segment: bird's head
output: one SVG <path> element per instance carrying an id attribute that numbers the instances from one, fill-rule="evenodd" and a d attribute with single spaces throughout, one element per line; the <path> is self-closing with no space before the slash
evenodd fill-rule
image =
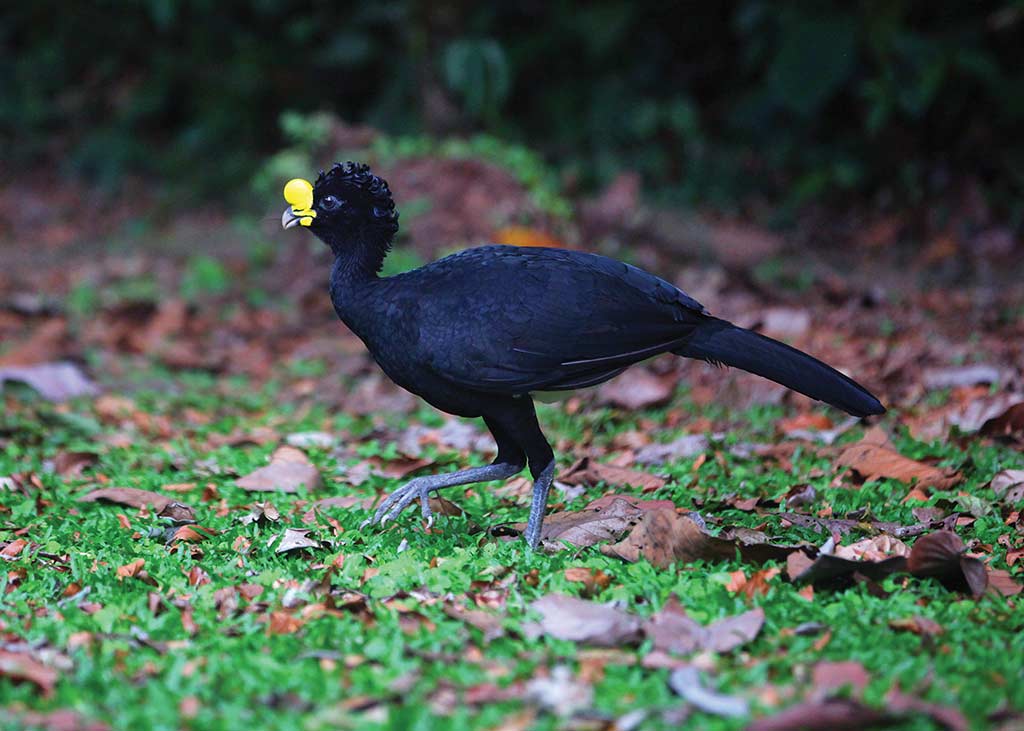
<path id="1" fill-rule="evenodd" d="M 289 181 L 284 187 L 284 196 L 289 205 L 282 214 L 283 229 L 305 226 L 338 253 L 355 244 L 376 243 L 387 247 L 398 229 L 398 216 L 390 190 L 386 182 L 371 172 L 368 166 L 357 162 L 337 163 L 326 172 L 322 171 L 314 184 L 299 178 Z"/>

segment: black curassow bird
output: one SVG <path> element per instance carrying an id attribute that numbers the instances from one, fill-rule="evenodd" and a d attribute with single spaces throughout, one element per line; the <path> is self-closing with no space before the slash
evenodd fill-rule
<path id="1" fill-rule="evenodd" d="M 525 539 L 532 549 L 538 545 L 548 492 L 554 477 L 555 457 L 537 422 L 532 393 L 589 387 L 612 378 L 633 364 L 664 352 L 744 369 L 859 417 L 885 412 L 879 401 L 858 383 L 803 352 L 710 315 L 702 305 L 668 282 L 630 265 L 597 255 L 568 250 L 490 245 L 466 250 L 397 276 L 378 276 L 399 224 L 389 186 L 364 165 L 346 162 L 321 173 L 314 184 L 297 178 L 286 185 L 282 227 L 305 226 L 331 248 L 335 258 L 330 275 L 330 296 L 338 316 L 364 343 L 381 368 L 396 383 L 444 412 L 466 417 L 482 417 L 497 443 L 497 455 L 491 465 L 413 479 L 384 500 L 369 522 L 386 523 L 418 498 L 424 518 L 432 520 L 428 494 L 445 487 L 510 478 L 528 465 L 535 481 Z"/>

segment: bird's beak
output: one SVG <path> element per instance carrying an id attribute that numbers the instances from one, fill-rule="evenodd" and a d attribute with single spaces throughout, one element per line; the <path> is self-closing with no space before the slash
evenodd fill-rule
<path id="1" fill-rule="evenodd" d="M 286 230 L 301 225 L 309 225 L 313 220 L 309 217 L 304 217 L 307 223 L 303 224 L 303 217 L 300 212 L 297 212 L 291 207 L 284 209 L 281 220 L 282 228 Z"/>
<path id="2" fill-rule="evenodd" d="M 282 214 L 282 229 L 288 229 L 298 225 L 305 226 L 310 226 L 317 214 L 313 207 L 313 186 L 308 181 L 301 179 L 293 179 L 287 183 L 284 189 L 284 197 L 290 205 Z"/>

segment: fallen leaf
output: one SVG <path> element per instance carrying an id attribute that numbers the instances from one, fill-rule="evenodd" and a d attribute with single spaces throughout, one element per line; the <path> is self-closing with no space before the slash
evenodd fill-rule
<path id="1" fill-rule="evenodd" d="M 583 567 L 571 567 L 564 570 L 565 579 L 572 582 L 578 582 L 584 585 L 583 592 L 584 596 L 589 597 L 595 596 L 610 585 L 612 578 L 600 569 L 594 569 Z"/>
<path id="2" fill-rule="evenodd" d="M 305 523 L 311 523 L 315 521 L 317 512 L 329 508 L 334 508 L 343 509 L 355 507 L 365 510 L 371 509 L 378 500 L 374 497 L 370 496 L 366 497 L 362 497 L 351 495 L 343 495 L 341 496 L 334 496 L 317 500 L 309 505 L 307 510 L 303 515 L 301 520 Z"/>
<path id="3" fill-rule="evenodd" d="M 311 492 L 320 488 L 321 482 L 320 473 L 301 450 L 287 446 L 276 449 L 268 465 L 236 480 L 236 484 L 241 488 L 252 491 L 267 491 L 296 492 L 303 486 Z"/>
<path id="4" fill-rule="evenodd" d="M 281 553 L 311 548 L 320 548 L 323 544 L 318 540 L 313 539 L 308 536 L 312 529 L 301 529 L 287 528 L 281 535 L 280 540 L 274 552 Z"/>
<path id="5" fill-rule="evenodd" d="M 854 699 L 828 698 L 821 700 L 810 700 L 791 706 L 772 715 L 754 720 L 746 727 L 746 731 L 861 731 L 872 727 L 892 724 L 895 720 L 890 714 L 873 709 Z"/>
<path id="6" fill-rule="evenodd" d="M 965 550 L 962 540 L 953 531 L 937 531 L 921 537 L 914 544 L 907 560 L 907 569 L 914 577 L 934 577 L 950 590 L 968 593 L 976 597 L 984 593 L 989 582 L 985 565 L 980 560 L 963 555 Z"/>
<path id="7" fill-rule="evenodd" d="M 1024 469 L 1009 469 L 998 472 L 992 479 L 989 486 L 1000 499 L 1009 504 L 1015 504 L 1024 501 Z"/>
<path id="8" fill-rule="evenodd" d="M 97 453 L 88 451 L 70 451 L 62 450 L 55 456 L 53 464 L 55 472 L 63 477 L 79 477 L 86 468 L 94 464 L 97 460 L 99 455 Z"/>
<path id="9" fill-rule="evenodd" d="M 605 507 L 593 507 L 589 506 L 577 511 L 558 512 L 545 517 L 541 532 L 541 541 L 546 546 L 558 547 L 565 543 L 578 547 L 587 547 L 603 542 L 616 539 L 636 523 L 645 512 L 627 499 L 617 498 Z M 516 534 L 525 532 L 526 523 L 516 523 L 505 526 Z M 501 530 L 500 525 L 493 530 Z"/>
<path id="10" fill-rule="evenodd" d="M 959 472 L 947 472 L 901 455 L 895 451 L 876 443 L 863 440 L 844 449 L 836 461 L 837 465 L 849 467 L 867 481 L 885 478 L 894 479 L 908 484 L 914 482 L 921 487 L 929 487 L 946 491 L 963 480 Z"/>
<path id="11" fill-rule="evenodd" d="M 482 632 L 484 641 L 486 643 L 505 635 L 502 617 L 493 613 L 477 609 L 468 609 L 458 604 L 446 604 L 445 613 L 450 617 L 466 623 Z"/>
<path id="12" fill-rule="evenodd" d="M 897 688 L 893 688 L 885 697 L 886 710 L 903 714 L 918 713 L 929 717 L 943 726 L 949 731 L 968 731 L 971 727 L 966 718 L 958 709 L 926 701 L 920 698 L 900 692 Z"/>
<path id="13" fill-rule="evenodd" d="M 91 396 L 99 392 L 97 388 L 75 364 L 64 362 L 57 362 L 18 367 L 0 367 L 0 388 L 6 380 L 25 383 L 46 400 L 59 402 L 82 396 Z"/>
<path id="14" fill-rule="evenodd" d="M 690 434 L 682 436 L 667 444 L 651 444 L 643 447 L 637 451 L 634 460 L 636 464 L 645 465 L 661 465 L 671 461 L 678 461 L 695 457 L 706 452 L 710 445 L 709 439 L 703 434 Z"/>
<path id="15" fill-rule="evenodd" d="M 672 397 L 675 390 L 675 379 L 656 375 L 645 368 L 631 368 L 600 386 L 597 393 L 598 403 L 611 405 L 628 410 L 637 410 L 666 404 Z"/>
<path id="16" fill-rule="evenodd" d="M 795 432 L 813 430 L 818 431 L 832 429 L 833 423 L 826 414 L 813 412 L 807 412 L 779 421 L 778 426 L 779 431 L 783 434 L 788 434 Z"/>
<path id="17" fill-rule="evenodd" d="M 739 555 L 746 560 L 758 563 L 773 559 L 784 559 L 800 546 L 784 546 L 771 543 L 764 534 L 749 529 L 729 529 L 714 537 L 690 515 L 679 515 L 674 511 L 659 509 L 645 512 L 627 536 L 618 543 L 602 546 L 601 552 L 633 563 L 643 558 L 659 568 L 666 568 L 676 562 L 692 562 L 698 560 L 730 560 Z"/>
<path id="18" fill-rule="evenodd" d="M 28 541 L 22 538 L 18 538 L 6 544 L 0 551 L 0 558 L 11 561 L 17 558 L 25 547 L 28 545 Z"/>
<path id="19" fill-rule="evenodd" d="M 812 667 L 812 684 L 816 690 L 829 693 L 848 687 L 856 693 L 863 691 L 870 681 L 870 677 L 861 663 L 856 661 L 820 661 Z"/>
<path id="20" fill-rule="evenodd" d="M 532 678 L 526 685 L 525 692 L 526 698 L 558 716 L 567 718 L 578 712 L 590 709 L 593 703 L 593 687 L 573 677 L 571 670 L 567 666 L 559 665 L 551 669 L 550 674 Z"/>
<path id="21" fill-rule="evenodd" d="M 642 472 L 595 461 L 588 457 L 584 457 L 573 465 L 557 479 L 567 485 L 595 485 L 602 482 L 613 487 L 631 486 L 646 491 L 652 491 L 662 488 L 666 483 L 665 479 Z"/>
<path id="22" fill-rule="evenodd" d="M 616 607 L 558 594 L 552 594 L 540 598 L 530 604 L 530 608 L 540 614 L 539 632 L 559 639 L 597 646 L 610 647 L 638 643 L 642 636 L 640 618 Z"/>
<path id="23" fill-rule="evenodd" d="M 304 623 L 301 619 L 283 611 L 275 611 L 270 614 L 267 631 L 268 635 L 279 635 L 294 634 L 302 627 Z"/>
<path id="24" fill-rule="evenodd" d="M 906 617 L 908 618 L 894 619 L 889 621 L 890 628 L 899 631 L 907 631 L 922 636 L 937 636 L 943 634 L 945 630 L 942 625 L 928 618 L 920 616 Z"/>
<path id="25" fill-rule="evenodd" d="M 288 445 L 300 449 L 315 448 L 325 450 L 331 449 L 337 445 L 338 441 L 336 437 L 330 433 L 317 431 L 301 432 L 287 435 L 285 440 Z"/>
<path id="26" fill-rule="evenodd" d="M 769 581 L 782 571 L 773 567 L 756 571 L 749 578 L 741 572 L 735 572 L 738 574 L 726 588 L 730 592 L 744 594 L 748 599 L 752 599 L 756 596 L 767 594 L 769 590 Z"/>
<path id="27" fill-rule="evenodd" d="M 651 639 L 655 650 L 682 655 L 704 650 L 722 653 L 731 651 L 753 640 L 762 629 L 765 619 L 764 611 L 760 607 L 732 617 L 727 617 L 705 626 L 697 622 L 688 616 L 676 597 L 672 596 L 663 608 L 649 617 L 642 626 L 643 633 Z"/>
<path id="28" fill-rule="evenodd" d="M 982 384 L 998 384 L 1003 377 L 1001 370 L 994 366 L 982 364 L 975 364 L 965 366 L 942 368 L 927 368 L 922 375 L 922 382 L 925 388 L 930 390 L 970 386 Z"/>
<path id="29" fill-rule="evenodd" d="M 58 677 L 57 670 L 43 663 L 29 655 L 0 649 L 0 677 L 8 678 L 15 681 L 33 683 L 45 697 L 52 696 Z"/>
<path id="30" fill-rule="evenodd" d="M 1019 594 L 1024 590 L 1024 586 L 1012 577 L 1007 570 L 1000 569 L 990 569 L 988 575 L 989 589 L 1003 597 L 1015 596 Z"/>
<path id="31" fill-rule="evenodd" d="M 138 508 L 150 506 L 159 511 L 167 507 L 173 500 L 166 496 L 149 491 L 133 488 L 119 487 L 96 489 L 78 498 L 79 502 L 90 502 L 103 501 Z"/>
<path id="32" fill-rule="evenodd" d="M 19 728 L 31 728 L 40 731 L 109 731 L 110 727 L 102 722 L 88 720 L 75 711 L 68 709 L 59 709 L 47 712 L 39 712 L 27 711 L 14 716 L 15 720 L 20 724 Z"/>
<path id="33" fill-rule="evenodd" d="M 673 670 L 669 677 L 668 684 L 673 691 L 703 712 L 718 716 L 729 717 L 741 717 L 749 714 L 749 704 L 746 699 L 736 696 L 721 694 L 706 688 L 702 685 L 698 670 L 692 666 L 685 666 Z"/>
<path id="34" fill-rule="evenodd" d="M 266 502 L 256 502 L 251 505 L 249 513 L 239 518 L 239 522 L 243 525 L 248 525 L 254 523 L 261 526 L 280 521 L 280 514 L 276 507 L 268 501 Z"/>
<path id="35" fill-rule="evenodd" d="M 118 580 L 121 580 L 137 576 L 143 568 L 145 564 L 145 560 L 140 558 L 121 566 L 117 568 L 116 573 Z"/>

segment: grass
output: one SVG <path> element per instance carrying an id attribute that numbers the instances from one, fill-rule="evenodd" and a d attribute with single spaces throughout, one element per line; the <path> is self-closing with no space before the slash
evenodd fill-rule
<path id="1" fill-rule="evenodd" d="M 892 577 L 883 584 L 890 596 L 875 597 L 863 584 L 844 592 L 817 591 L 809 602 L 778 576 L 753 601 L 726 589 L 732 571 L 754 569 L 737 561 L 659 569 L 644 562 L 627 564 L 590 549 L 549 555 L 526 552 L 521 544 L 468 534 L 466 518 L 440 518 L 440 532 L 424 533 L 413 510 L 385 531 L 359 529 L 367 512 L 358 508 L 327 510 L 338 530 L 322 522 L 316 534 L 334 544 L 311 555 L 275 553 L 267 541 L 288 526 L 300 527 L 305 502 L 320 496 L 392 490 L 398 482 L 374 476 L 355 489 L 343 483 L 338 468 L 368 457 L 394 455 L 389 435 L 411 423 L 440 423 L 427 407 L 408 417 L 356 418 L 292 395 L 289 380 L 324 372 L 303 363 L 259 388 L 246 381 L 142 369 L 124 385 L 141 413 L 166 420 L 171 436 L 163 440 L 136 434 L 128 446 L 108 446 L 109 437 L 126 427 L 103 422 L 89 400 L 57 408 L 10 389 L 0 425 L 0 475 L 35 473 L 42 484 L 30 497 L 0 491 L 0 540 L 12 540 L 18 528 L 32 544 L 0 572 L 0 621 L 7 642 L 23 641 L 64 654 L 71 660 L 48 699 L 33 686 L 0 678 L 0 708 L 75 709 L 116 729 L 251 729 L 292 731 L 342 728 L 495 729 L 524 708 L 522 700 L 494 700 L 474 706 L 462 702 L 463 691 L 486 683 L 509 686 L 563 663 L 578 672 L 593 660 L 589 649 L 550 638 L 528 639 L 520 633 L 529 602 L 551 592 L 579 595 L 583 585 L 566 580 L 565 567 L 598 568 L 614 578 L 597 600 L 616 600 L 645 616 L 676 594 L 692 616 L 703 623 L 761 605 L 768 619 L 758 638 L 735 653 L 701 658 L 713 688 L 752 697 L 759 712 L 770 688 L 781 699 L 805 695 L 809 667 L 820 660 L 857 660 L 872 676 L 864 698 L 877 705 L 892 685 L 962 709 L 975 729 L 988 728 L 984 717 L 1003 706 L 1024 710 L 1024 615 L 1015 601 L 987 596 L 975 601 L 950 593 L 933 581 Z M 904 485 L 880 480 L 856 490 L 830 486 L 835 473 L 828 459 L 800 449 L 789 472 L 723 452 L 695 470 L 692 458 L 666 466 L 667 487 L 644 497 L 669 499 L 684 507 L 703 498 L 701 510 L 726 524 L 757 525 L 787 541 L 824 539 L 810 530 L 781 526 L 780 519 L 732 509 L 720 499 L 725 495 L 778 497 L 795 484 L 811 483 L 837 516 L 867 506 L 876 519 L 914 523 Z M 250 494 L 234 486 L 234 477 L 264 465 L 272 446 L 209 446 L 211 436 L 268 424 L 281 433 L 330 430 L 355 452 L 308 451 L 326 480 L 318 495 Z M 199 502 L 200 489 L 183 495 L 213 536 L 199 544 L 165 544 L 160 520 L 125 507 L 76 501 L 103 474 L 111 485 L 157 490 L 169 483 L 214 484 L 222 501 Z M 657 712 L 684 704 L 667 687 L 668 671 L 641 667 L 646 645 L 595 673 L 594 709 L 612 719 L 639 707 L 652 711 L 643 728 L 668 728 Z M 965 491 L 992 501 L 987 482 L 998 469 L 1022 466 L 1020 453 L 972 442 L 923 444 L 897 432 L 896 445 L 908 457 L 935 457 L 966 472 Z M 630 415 L 590 408 L 572 417 L 555 404 L 540 409 L 549 437 L 605 448 L 619 432 L 638 428 L 638 418 L 662 422 L 663 410 Z M 479 631 L 445 614 L 445 598 L 488 593 L 503 597 L 506 635 L 485 645 Z M 467 493 L 456 487 L 448 492 L 479 525 L 524 519 L 525 510 L 480 487 Z M 267 613 L 302 614 L 302 607 L 324 602 L 314 585 L 322 579 L 353 594 L 350 602 L 314 611 L 295 634 L 271 633 Z M 729 441 L 773 441 L 780 408 L 759 408 L 743 414 L 712 413 L 736 424 Z M 997 541 L 1007 529 L 996 510 L 961 533 L 991 547 L 994 567 L 1005 568 L 1006 548 Z M 82 478 L 64 479 L 47 468 L 60 449 L 97 451 L 99 460 Z M 890 620 L 926 616 L 946 629 L 935 639 L 889 629 Z M 282 512 L 280 524 L 241 524 L 245 506 L 266 497 Z M 219 617 L 220 590 L 244 584 L 260 586 L 262 594 Z M 688 728 L 741 729 L 746 721 L 695 713 Z M 463 458 L 432 446 L 425 452 L 445 470 L 485 456 Z M 155 586 L 134 578 L 118 579 L 116 569 L 139 558 Z M 809 621 L 825 624 L 832 637 L 797 635 L 788 630 Z M 561 729 L 566 721 L 541 712 L 528 728 Z M 566 505 L 578 508 L 604 492 L 596 487 Z M 209 574 L 210 583 L 190 586 L 189 573 L 198 568 Z M 939 728 L 916 716 L 900 728 Z M 197 630 L 190 634 L 181 608 L 188 604 Z M 88 589 L 87 596 L 67 599 L 72 584 Z M 956 499 L 956 494 L 937 494 L 929 503 Z M 674 406 L 700 411 L 682 397 Z"/>

